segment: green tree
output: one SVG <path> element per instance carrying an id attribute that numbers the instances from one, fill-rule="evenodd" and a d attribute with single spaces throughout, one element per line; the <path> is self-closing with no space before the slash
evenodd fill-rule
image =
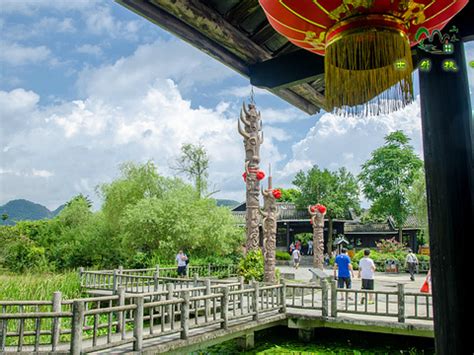
<path id="1" fill-rule="evenodd" d="M 194 145 L 190 143 L 181 145 L 181 155 L 177 158 L 175 167 L 172 167 L 179 173 L 183 174 L 193 181 L 199 197 L 202 197 L 207 190 L 208 184 L 207 177 L 208 179 L 209 158 L 203 144 Z"/>
<path id="2" fill-rule="evenodd" d="M 385 144 L 381 147 L 372 152 L 371 158 L 362 165 L 362 169 L 359 178 L 363 187 L 363 193 L 372 202 L 371 211 L 373 215 L 387 218 L 392 215 L 399 231 L 399 241 L 402 241 L 402 231 L 403 225 L 409 215 L 410 207 L 408 200 L 408 193 L 420 171 L 422 165 L 422 161 L 414 152 L 413 148 L 409 143 L 410 139 L 401 131 L 396 131 L 385 136 Z"/>
<path id="3" fill-rule="evenodd" d="M 104 201 L 102 210 L 111 230 L 115 231 L 118 226 L 122 214 L 127 207 L 135 204 L 142 199 L 148 197 L 160 197 L 169 186 L 169 181 L 159 175 L 156 165 L 149 160 L 147 163 L 141 164 L 130 162 L 122 164 L 120 168 L 121 176 L 117 179 L 110 183 L 100 185 L 97 190 Z"/>
<path id="4" fill-rule="evenodd" d="M 278 202 L 285 202 L 296 203 L 301 194 L 299 190 L 292 188 L 285 189 L 283 188 L 277 188 L 281 190 L 282 195 Z"/>
<path id="5" fill-rule="evenodd" d="M 332 251 L 333 219 L 338 218 L 346 218 L 346 213 L 351 209 L 360 210 L 359 197 L 359 190 L 356 178 L 347 169 L 343 168 L 333 172 L 326 169 L 322 170 L 315 166 L 305 173 L 301 171 L 296 174 L 293 184 L 299 189 L 300 195 L 296 201 L 298 208 L 305 209 L 310 205 L 318 203 L 325 205 L 327 209 L 328 227 L 328 242 L 327 247 L 328 251 Z"/>
<path id="6" fill-rule="evenodd" d="M 201 257 L 216 255 L 224 256 L 235 252 L 243 240 L 242 231 L 236 226 L 230 211 L 224 207 L 217 207 L 213 199 L 199 199 L 195 191 L 191 186 L 180 183 L 164 194 L 161 198 L 153 197 L 143 199 L 126 210 L 121 221 L 122 231 L 122 242 L 124 248 L 145 254 L 149 257 L 156 256 L 162 259 L 172 260 L 178 250 L 182 249 L 194 256 Z"/>
<path id="7" fill-rule="evenodd" d="M 419 172 L 412 186 L 407 195 L 410 208 L 410 213 L 414 215 L 416 219 L 421 225 L 421 235 L 424 240 L 429 240 L 428 215 L 427 201 L 426 188 L 426 182 L 423 168 Z"/>

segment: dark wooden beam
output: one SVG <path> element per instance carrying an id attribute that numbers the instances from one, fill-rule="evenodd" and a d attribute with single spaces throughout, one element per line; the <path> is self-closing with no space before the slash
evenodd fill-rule
<path id="1" fill-rule="evenodd" d="M 172 16 L 167 12 L 151 4 L 145 0 L 116 0 L 116 1 L 152 22 L 182 39 L 220 61 L 228 65 L 241 74 L 248 76 L 249 72 L 248 67 L 246 62 L 237 56 L 191 27 Z"/>
<path id="2" fill-rule="evenodd" d="M 250 38 L 251 40 L 260 45 L 261 45 L 271 38 L 276 32 L 273 28 L 269 23 L 266 23 L 266 24 L 256 31 Z"/>
<path id="3" fill-rule="evenodd" d="M 224 19 L 219 13 L 198 1 L 188 0 L 150 0 L 156 7 L 166 11 L 184 23 L 195 28 L 197 32 L 215 41 L 232 53 L 236 55 L 250 64 L 271 58 L 271 54 L 267 51 L 249 39 L 246 35 Z"/>
<path id="4" fill-rule="evenodd" d="M 312 53 L 304 49 L 300 49 L 296 51 L 249 66 L 251 83 L 256 86 L 270 89 L 291 87 L 300 83 L 305 83 L 314 80 L 319 76 L 324 73 L 324 57 Z"/>
<path id="5" fill-rule="evenodd" d="M 258 0 L 241 0 L 238 4 L 231 9 L 225 16 L 228 22 L 236 26 L 246 18 L 260 7 Z"/>
<path id="6" fill-rule="evenodd" d="M 466 286 L 472 278 L 472 239 L 474 228 L 474 177 L 472 115 L 464 50 L 461 42 L 455 42 L 455 53 L 449 57 L 457 62 L 458 72 L 447 72 L 442 69 L 443 62 L 448 56 L 426 53 L 422 55 L 432 61 L 432 69 L 428 72 L 419 72 L 420 86 L 423 146 L 426 176 L 430 238 L 431 270 L 433 293 L 435 341 L 437 354 L 472 354 L 474 350 L 472 339 L 472 328 L 468 326 L 472 321 L 473 307 L 471 298 Z"/>

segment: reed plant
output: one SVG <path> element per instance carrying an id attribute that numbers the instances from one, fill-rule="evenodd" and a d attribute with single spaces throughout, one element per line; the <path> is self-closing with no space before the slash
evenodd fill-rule
<path id="1" fill-rule="evenodd" d="M 34 274 L 15 274 L 0 271 L 0 300 L 52 300 L 53 293 L 56 291 L 62 292 L 62 299 L 68 299 L 79 298 L 81 295 L 80 282 L 77 272 L 70 272 L 62 274 L 52 274 L 48 273 Z"/>

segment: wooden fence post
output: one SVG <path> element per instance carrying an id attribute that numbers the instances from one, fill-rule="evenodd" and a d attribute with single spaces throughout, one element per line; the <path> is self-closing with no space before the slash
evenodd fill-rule
<path id="1" fill-rule="evenodd" d="M 113 292 L 115 293 L 119 284 L 118 283 L 118 278 L 119 270 L 115 269 L 114 268 L 113 275 Z"/>
<path id="2" fill-rule="evenodd" d="M 166 300 L 171 300 L 173 299 L 173 295 L 174 287 L 173 283 L 170 283 L 166 284 L 166 286 L 167 291 Z M 165 321 L 166 323 L 172 322 L 172 308 L 175 306 L 173 305 L 168 305 L 168 309 L 167 313 L 168 313 L 167 317 Z M 174 320 L 173 321 L 174 323 Z"/>
<path id="3" fill-rule="evenodd" d="M 280 296 L 282 305 L 281 306 L 280 313 L 286 313 L 286 280 L 284 279 L 280 279 L 281 286 L 282 286 L 280 290 Z"/>
<path id="4" fill-rule="evenodd" d="M 224 329 L 228 329 L 228 314 L 229 294 L 229 290 L 228 286 L 224 286 L 223 288 L 222 286 L 222 291 L 223 295 L 221 297 L 221 318 L 223 321 L 221 324 L 221 328 Z"/>
<path id="5" fill-rule="evenodd" d="M 155 267 L 155 272 L 158 278 L 160 275 L 160 267 L 161 266 L 157 265 Z"/>
<path id="6" fill-rule="evenodd" d="M 181 323 L 181 339 L 186 340 L 188 339 L 189 327 L 189 311 L 190 295 L 189 291 L 186 290 L 181 293 L 183 299 L 183 303 L 181 309 L 181 313 L 180 317 Z"/>
<path id="7" fill-rule="evenodd" d="M 5 351 L 6 342 L 7 324 L 8 320 L 6 319 L 2 319 L 4 320 L 0 320 L 0 352 L 4 353 L 3 352 Z"/>
<path id="8" fill-rule="evenodd" d="M 56 351 L 60 336 L 60 326 L 61 320 L 59 317 L 55 317 L 54 319 L 53 317 L 52 332 L 52 352 Z M 52 311 L 55 312 L 61 312 L 61 309 L 62 293 L 58 291 L 53 293 L 53 307 Z"/>
<path id="9" fill-rule="evenodd" d="M 194 273 L 193 276 L 193 287 L 198 287 L 198 277 L 199 277 L 198 273 Z"/>
<path id="10" fill-rule="evenodd" d="M 322 290 L 322 317 L 328 317 L 329 313 L 328 290 L 328 285 L 326 280 L 325 279 L 321 279 L 320 283 Z"/>
<path id="11" fill-rule="evenodd" d="M 159 278 L 158 280 L 159 275 L 159 271 L 155 270 L 155 272 L 153 274 L 153 288 L 154 292 L 158 292 L 159 290 Z M 157 295 L 155 295 L 154 300 L 157 301 Z"/>
<path id="12" fill-rule="evenodd" d="M 133 333 L 135 339 L 133 345 L 133 351 L 141 351 L 143 346 L 143 327 L 144 305 L 144 296 L 136 296 L 134 300 L 136 307 L 134 317 L 134 326 Z"/>
<path id="13" fill-rule="evenodd" d="M 331 316 L 335 318 L 337 317 L 337 286 L 336 281 L 333 280 L 330 285 L 331 285 Z"/>
<path id="14" fill-rule="evenodd" d="M 125 335 L 124 313 L 124 311 L 118 311 L 117 314 L 117 324 L 116 331 L 117 333 L 122 332 L 123 335 Z M 119 297 L 117 302 L 119 307 L 125 305 L 125 290 L 124 286 L 118 286 L 118 287 L 116 292 Z"/>
<path id="15" fill-rule="evenodd" d="M 87 277 L 86 279 L 84 283 L 83 284 L 83 279 L 84 267 L 79 267 L 78 273 L 79 275 L 80 286 L 83 287 L 87 287 Z"/>
<path id="16" fill-rule="evenodd" d="M 405 307 L 404 288 L 404 284 L 399 283 L 397 286 L 398 309 L 398 322 L 403 323 L 405 322 Z"/>
<path id="17" fill-rule="evenodd" d="M 211 284 L 211 280 L 209 279 L 205 279 L 205 285 L 206 289 L 205 291 L 205 295 L 209 295 L 212 293 Z M 205 302 L 205 309 L 206 315 L 210 315 L 210 309 L 211 303 L 209 299 L 206 299 Z"/>
<path id="18" fill-rule="evenodd" d="M 259 285 L 257 281 L 253 281 L 252 285 L 254 289 L 252 300 L 252 306 L 253 310 L 255 313 L 253 316 L 253 320 L 258 322 L 259 318 L 258 302 L 259 296 Z"/>
<path id="19" fill-rule="evenodd" d="M 83 326 L 84 324 L 84 311 L 85 313 L 84 301 L 78 300 L 73 301 L 73 313 L 72 320 L 71 339 L 70 354 L 75 355 L 80 355 L 82 351 Z"/>
<path id="20" fill-rule="evenodd" d="M 208 263 L 208 276 L 211 276 L 211 265 L 212 264 Z"/>

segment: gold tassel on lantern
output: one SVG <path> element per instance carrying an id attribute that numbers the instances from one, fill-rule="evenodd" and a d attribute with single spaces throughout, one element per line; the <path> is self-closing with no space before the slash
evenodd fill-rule
<path id="1" fill-rule="evenodd" d="M 413 69 L 409 40 L 404 29 L 403 23 L 394 17 L 383 15 L 370 15 L 353 17 L 338 23 L 328 32 L 326 45 L 325 68 L 326 99 L 329 108 L 352 114 L 375 114 L 391 112 L 405 106 L 413 100 L 413 87 L 411 74 Z"/>

